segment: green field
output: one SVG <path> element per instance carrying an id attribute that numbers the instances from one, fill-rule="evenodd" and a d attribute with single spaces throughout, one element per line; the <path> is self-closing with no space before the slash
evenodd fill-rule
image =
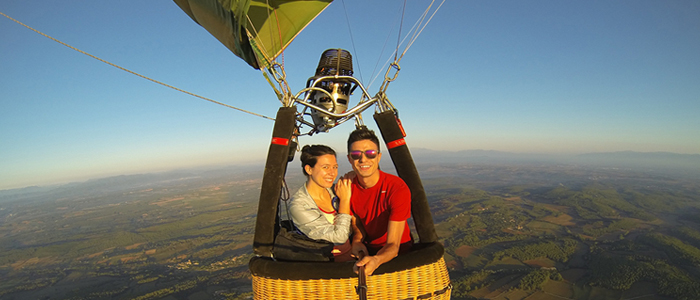
<path id="1" fill-rule="evenodd" d="M 613 170 L 604 177 L 606 171 L 551 167 L 518 167 L 519 176 L 512 176 L 513 169 L 505 166 L 431 166 L 430 171 L 421 173 L 437 231 L 445 247 L 445 256 L 454 286 L 453 299 L 655 299 L 692 299 L 700 293 L 700 185 L 697 181 Z M 117 183 L 128 181 L 129 177 L 94 182 L 58 193 L 39 195 L 24 199 L 0 199 L 0 299 L 247 299 L 252 290 L 247 263 L 252 256 L 251 248 L 261 175 L 233 172 L 204 178 L 186 177 L 144 187 L 116 188 Z M 289 175 L 288 182 L 294 190 L 304 181 L 300 175 Z"/>
<path id="2" fill-rule="evenodd" d="M 250 258 L 259 181 L 244 180 L 212 184 L 196 184 L 173 188 L 139 190 L 88 199 L 65 199 L 25 208 L 20 203 L 10 209 L 17 212 L 7 216 L 0 229 L 0 269 L 5 279 L 0 284 L 0 299 L 90 299 L 113 298 L 155 299 L 170 295 L 184 295 L 196 290 L 211 296 L 225 294 L 230 298 L 249 295 L 251 291 L 247 263 Z"/>

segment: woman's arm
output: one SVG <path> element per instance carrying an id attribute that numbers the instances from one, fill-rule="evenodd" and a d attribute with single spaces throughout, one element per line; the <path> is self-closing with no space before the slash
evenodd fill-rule
<path id="1" fill-rule="evenodd" d="M 313 239 L 323 239 L 338 244 L 345 243 L 348 239 L 350 232 L 351 215 L 339 213 L 335 217 L 334 223 L 330 223 L 323 215 L 314 202 L 304 189 L 303 193 L 301 190 L 294 195 L 290 201 L 290 212 L 294 223 L 304 234 Z"/>

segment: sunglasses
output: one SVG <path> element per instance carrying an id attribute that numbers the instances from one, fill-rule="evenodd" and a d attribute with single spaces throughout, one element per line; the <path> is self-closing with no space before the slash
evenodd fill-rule
<path id="1" fill-rule="evenodd" d="M 350 151 L 349 153 L 350 157 L 354 160 L 359 160 L 362 156 L 363 152 L 367 159 L 372 159 L 376 158 L 379 153 L 379 150 L 370 150 L 362 151 L 356 150 L 354 151 Z"/>

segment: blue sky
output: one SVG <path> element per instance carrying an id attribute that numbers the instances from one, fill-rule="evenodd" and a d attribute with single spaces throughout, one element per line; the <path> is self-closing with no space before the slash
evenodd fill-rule
<path id="1" fill-rule="evenodd" d="M 700 153 L 700 1 L 464 1 L 448 0 L 401 61 L 401 72 L 386 94 L 397 107 L 408 134 L 408 146 L 442 150 L 484 149 L 523 153 L 569 154 L 616 151 Z M 152 83 L 72 50 L 0 16 L 0 189 L 59 183 L 113 175 L 160 171 L 193 166 L 264 162 L 274 122 L 207 102 Z M 274 118 L 279 104 L 260 72 L 249 67 L 189 18 L 172 1 L 31 1 L 0 1 L 1 12 L 77 48 L 131 70 L 194 93 Z M 313 74 L 321 52 L 329 48 L 346 48 L 354 54 L 355 74 L 367 85 L 377 62 L 381 68 L 397 41 L 394 25 L 402 1 L 335 1 L 285 51 L 284 61 L 290 86 L 298 92 Z M 325 134 L 301 138 L 301 143 L 326 143 L 342 151 L 345 139 L 353 127 L 349 122 Z M 409 1 L 403 33 L 414 23 L 430 1 Z M 363 117 L 370 128 L 376 128 L 368 111 Z M 345 7 L 353 35 L 349 39 Z M 374 94 L 380 86 L 376 81 L 369 89 Z"/>

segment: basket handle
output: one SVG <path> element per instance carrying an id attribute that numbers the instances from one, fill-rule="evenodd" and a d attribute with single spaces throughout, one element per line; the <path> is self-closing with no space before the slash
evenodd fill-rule
<path id="1" fill-rule="evenodd" d="M 360 300 L 367 300 L 367 288 L 365 271 L 365 267 L 364 265 L 359 267 L 358 275 L 359 275 L 358 281 L 358 285 L 356 288 L 356 293 L 357 293 Z M 364 251 L 360 251 L 358 256 L 360 261 L 365 255 Z"/>

